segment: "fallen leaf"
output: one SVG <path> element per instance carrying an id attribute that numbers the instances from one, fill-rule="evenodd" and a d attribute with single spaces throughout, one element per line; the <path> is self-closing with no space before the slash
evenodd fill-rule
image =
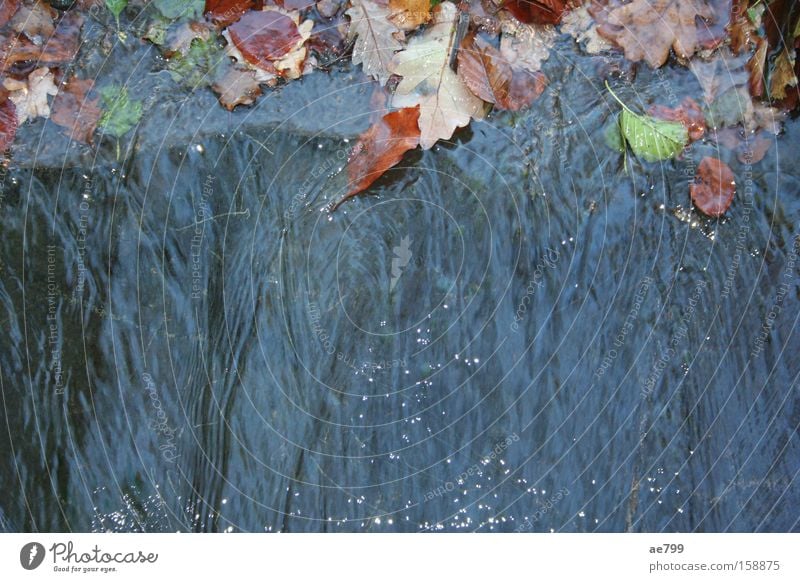
<path id="1" fill-rule="evenodd" d="M 726 128 L 714 132 L 712 136 L 718 144 L 734 152 L 741 163 L 746 164 L 755 164 L 761 161 L 769 150 L 771 146 L 775 141 L 775 136 L 768 137 L 765 131 L 760 131 L 751 135 L 738 128 Z"/>
<path id="2" fill-rule="evenodd" d="M 521 22 L 528 24 L 558 24 L 561 20 L 567 8 L 567 4 L 566 0 L 506 0 L 502 3 L 502 7 L 510 12 L 516 18 Z"/>
<path id="3" fill-rule="evenodd" d="M 430 12 L 431 4 L 430 0 L 388 0 L 388 5 L 390 14 L 388 19 L 395 24 L 402 30 L 411 31 L 430 20 L 431 13 Z"/>
<path id="4" fill-rule="evenodd" d="M 256 0 L 205 0 L 205 14 L 209 21 L 220 27 L 227 27 L 235 22 L 256 4 Z"/>
<path id="5" fill-rule="evenodd" d="M 56 27 L 54 34 L 49 37 L 41 44 L 36 44 L 24 35 L 8 34 L 0 34 L 0 60 L 5 71 L 17 62 L 28 61 L 33 61 L 40 65 L 56 65 L 71 61 L 77 53 L 80 43 L 80 28 L 83 21 L 81 16 L 74 12 L 68 12 L 61 18 Z"/>
<path id="6" fill-rule="evenodd" d="M 620 132 L 625 143 L 637 157 L 649 162 L 661 161 L 672 158 L 679 154 L 688 143 L 689 138 L 687 129 L 682 123 L 662 120 L 649 116 L 636 114 L 626 106 L 606 84 L 610 93 L 623 108 L 619 118 Z"/>
<path id="7" fill-rule="evenodd" d="M 3 0 L 0 4 L 0 27 L 5 26 L 16 13 L 20 6 L 20 0 Z M 0 131 L 0 144 L 2 144 L 2 131 Z"/>
<path id="8" fill-rule="evenodd" d="M 652 106 L 648 112 L 651 116 L 664 120 L 679 122 L 686 127 L 690 141 L 696 141 L 702 139 L 705 133 L 706 127 L 705 119 L 701 108 L 694 99 L 687 97 L 683 101 L 679 107 L 673 109 L 665 106 L 659 105 Z"/>
<path id="9" fill-rule="evenodd" d="M 128 0 L 104 0 L 106 6 L 115 18 L 116 24 L 119 29 L 119 17 L 124 10 L 128 4 Z"/>
<path id="10" fill-rule="evenodd" d="M 735 179 L 733 173 L 728 165 L 716 158 L 706 157 L 699 163 L 695 183 L 690 185 L 691 198 L 695 205 L 705 214 L 711 217 L 718 217 L 724 214 L 729 207 L 734 197 L 735 191 Z"/>
<path id="11" fill-rule="evenodd" d="M 523 24 L 511 19 L 505 19 L 501 25 L 502 33 L 500 43 L 500 52 L 503 58 L 514 67 L 532 72 L 539 71 L 542 65 L 549 57 L 551 49 L 558 35 L 552 25 L 533 25 Z"/>
<path id="12" fill-rule="evenodd" d="M 237 105 L 249 105 L 253 103 L 262 92 L 254 70 L 234 66 L 230 66 L 221 78 L 212 85 L 212 89 L 218 94 L 220 103 L 231 112 Z"/>
<path id="13" fill-rule="evenodd" d="M 3 81 L 3 85 L 10 93 L 9 98 L 14 104 L 16 108 L 16 114 L 19 126 L 29 119 L 50 116 L 50 109 L 47 97 L 57 94 L 58 90 L 54 83 L 54 76 L 47 67 L 41 67 L 31 72 L 25 81 L 21 81 L 11 78 L 7 78 Z"/>
<path id="14" fill-rule="evenodd" d="M 475 96 L 449 66 L 450 55 L 453 44 L 458 11 L 451 2 L 443 2 L 435 7 L 433 14 L 433 23 L 423 34 L 412 39 L 405 50 L 397 53 L 390 64 L 389 71 L 402 77 L 393 96 L 392 105 L 395 109 L 420 106 L 419 126 L 421 131 L 420 144 L 423 149 L 429 149 L 440 139 L 449 139 L 457 127 L 467 126 L 472 118 L 482 118 L 484 102 Z"/>
<path id="15" fill-rule="evenodd" d="M 45 2 L 38 1 L 32 4 L 23 4 L 19 6 L 19 9 L 11 20 L 11 28 L 17 32 L 26 36 L 37 44 L 39 44 L 53 35 L 55 30 L 55 21 L 58 15 L 57 11 Z"/>
<path id="16" fill-rule="evenodd" d="M 784 48 L 776 59 L 774 68 L 770 82 L 770 97 L 773 99 L 784 100 L 787 96 L 787 88 L 796 88 L 798 85 L 798 80 L 795 73 L 796 61 L 795 50 L 789 50 Z"/>
<path id="17" fill-rule="evenodd" d="M 756 44 L 756 49 L 746 66 L 749 73 L 748 84 L 749 93 L 754 97 L 762 97 L 764 94 L 764 71 L 766 63 L 768 44 L 765 39 L 759 39 Z"/>
<path id="18" fill-rule="evenodd" d="M 495 104 L 498 108 L 515 111 L 526 107 L 542 93 L 546 85 L 546 80 L 543 74 L 512 67 L 498 50 L 482 39 L 470 33 L 464 39 L 458 53 L 458 75 L 472 92 L 484 101 Z"/>
<path id="19" fill-rule="evenodd" d="M 192 44 L 194 40 L 208 41 L 211 37 L 211 31 L 208 24 L 200 22 L 182 22 L 174 26 L 168 27 L 165 34 L 162 50 L 168 58 L 174 54 L 186 55 L 191 49 Z"/>
<path id="20" fill-rule="evenodd" d="M 109 85 L 100 90 L 100 95 L 104 110 L 98 125 L 108 134 L 118 138 L 126 134 L 138 124 L 142 116 L 143 107 L 140 101 L 130 99 L 127 88 L 116 85 Z"/>
<path id="21" fill-rule="evenodd" d="M 386 114 L 359 137 L 348 162 L 348 174 L 351 184 L 347 194 L 335 205 L 337 206 L 349 198 L 362 192 L 390 168 L 399 163 L 405 153 L 417 147 L 420 137 L 418 122 L 420 115 L 419 106 L 404 108 Z"/>
<path id="22" fill-rule="evenodd" d="M 211 84 L 217 76 L 217 71 L 229 64 L 223 56 L 222 50 L 218 45 L 216 39 L 196 37 L 190 40 L 189 46 L 181 46 L 179 51 L 173 52 L 169 58 L 167 68 L 173 80 L 180 83 L 189 88 L 195 88 Z"/>
<path id="23" fill-rule="evenodd" d="M 229 27 L 228 31 L 233 42 L 247 61 L 252 65 L 269 70 L 273 68 L 272 62 L 288 54 L 301 38 L 296 23 L 288 16 L 273 10 L 267 11 L 250 11 Z"/>
<path id="24" fill-rule="evenodd" d="M 606 51 L 612 49 L 612 44 L 609 42 L 598 33 L 597 24 L 591 15 L 586 5 L 582 5 L 564 14 L 562 19 L 561 28 L 562 32 L 568 34 L 574 38 L 576 42 L 582 45 L 586 53 L 591 54 L 598 54 Z"/>
<path id="25" fill-rule="evenodd" d="M 0 153 L 5 152 L 13 142 L 18 124 L 16 113 L 16 109 L 14 103 L 9 99 L 6 93 L 0 100 Z"/>
<path id="26" fill-rule="evenodd" d="M 589 10 L 599 23 L 598 31 L 600 35 L 623 49 L 629 61 L 646 61 L 652 68 L 658 68 L 667 61 L 671 47 L 679 58 L 688 59 L 700 48 L 713 48 L 725 39 L 721 30 L 718 38 L 708 38 L 709 23 L 720 22 L 727 23 L 728 14 L 718 14 L 719 8 L 715 9 L 715 2 L 707 0 L 632 0 L 628 2 L 621 0 L 595 0 Z"/>
<path id="27" fill-rule="evenodd" d="M 89 144 L 92 142 L 92 137 L 102 112 L 99 106 L 99 98 L 89 99 L 89 93 L 93 86 L 93 81 L 73 79 L 61 87 L 53 102 L 51 120 L 66 130 L 65 134 L 78 141 Z"/>
<path id="28" fill-rule="evenodd" d="M 202 16 L 205 5 L 205 0 L 152 0 L 152 3 L 162 15 L 169 19 L 187 18 L 188 19 L 196 19 Z"/>
<path id="29" fill-rule="evenodd" d="M 398 38 L 402 33 L 395 23 L 389 21 L 390 10 L 385 6 L 379 4 L 373 0 L 353 0 L 353 6 L 344 13 L 349 17 L 351 22 L 349 36 L 356 39 L 353 49 L 352 61 L 354 65 L 362 64 L 365 73 L 377 79 L 381 84 L 385 84 L 390 75 L 389 67 L 395 53 L 402 48 L 402 44 Z"/>

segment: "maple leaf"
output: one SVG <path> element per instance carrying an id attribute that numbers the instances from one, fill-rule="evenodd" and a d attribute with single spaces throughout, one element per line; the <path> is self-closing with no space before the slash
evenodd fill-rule
<path id="1" fill-rule="evenodd" d="M 392 107 L 397 108 L 420 106 L 419 126 L 421 131 L 420 144 L 423 149 L 429 149 L 440 139 L 449 139 L 457 127 L 465 127 L 472 118 L 482 118 L 484 102 L 474 95 L 450 67 L 449 62 L 455 35 L 455 26 L 458 11 L 451 2 L 443 2 L 434 9 L 432 25 L 421 35 L 413 38 L 405 50 L 397 53 L 390 64 L 389 71 L 402 77 L 392 98 Z"/>
<path id="2" fill-rule="evenodd" d="M 624 49 L 626 58 L 631 61 L 646 61 L 653 69 L 662 66 L 669 57 L 671 47 L 679 58 L 689 59 L 699 48 L 715 48 L 724 38 L 720 29 L 714 34 L 709 33 L 709 23 L 723 21 L 727 23 L 728 14 L 718 14 L 713 1 L 705 0 L 633 0 L 624 3 L 620 0 L 595 0 L 590 11 L 600 24 L 598 28 L 600 35 Z"/>
<path id="3" fill-rule="evenodd" d="M 53 102 L 51 120 L 66 130 L 65 134 L 78 141 L 89 144 L 91 143 L 93 134 L 102 112 L 99 106 L 99 98 L 89 99 L 89 93 L 94 84 L 91 80 L 73 79 L 61 87 Z"/>
<path id="4" fill-rule="evenodd" d="M 352 184 L 348 192 L 332 209 L 333 211 L 346 200 L 362 192 L 389 169 L 399 163 L 405 153 L 417 147 L 420 137 L 418 122 L 420 115 L 419 106 L 406 108 L 388 113 L 361 135 L 348 161 L 348 175 Z"/>
<path id="5" fill-rule="evenodd" d="M 728 165 L 716 158 L 704 157 L 697 168 L 696 182 L 690 185 L 690 193 L 693 203 L 705 214 L 712 217 L 719 217 L 728 209 L 735 195 L 735 180 L 734 175 Z"/>
<path id="6" fill-rule="evenodd" d="M 390 9 L 371 0 L 353 0 L 353 6 L 345 12 L 351 21 L 349 38 L 356 37 L 352 59 L 353 65 L 362 64 L 365 73 L 377 79 L 381 84 L 385 84 L 390 75 L 389 67 L 395 53 L 403 47 L 400 40 L 402 33 L 396 24 L 389 20 L 391 14 Z"/>
<path id="7" fill-rule="evenodd" d="M 4 79 L 3 86 L 10 92 L 9 99 L 15 104 L 17 120 L 20 125 L 29 119 L 40 117 L 50 117 L 50 108 L 47 100 L 48 95 L 56 95 L 58 90 L 54 83 L 54 76 L 47 67 L 41 67 L 31 72 L 25 81 L 21 81 L 11 78 Z"/>

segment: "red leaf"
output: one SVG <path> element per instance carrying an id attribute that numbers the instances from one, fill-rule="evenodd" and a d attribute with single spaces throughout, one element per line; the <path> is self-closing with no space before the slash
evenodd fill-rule
<path id="1" fill-rule="evenodd" d="M 205 5 L 205 13 L 208 19 L 215 24 L 221 27 L 227 27 L 240 19 L 249 9 L 253 8 L 255 4 L 255 0 L 206 0 Z"/>
<path id="2" fill-rule="evenodd" d="M 419 106 L 411 108 L 403 108 L 385 115 L 360 136 L 348 163 L 348 175 L 352 184 L 347 194 L 335 205 L 334 209 L 346 200 L 365 190 L 384 173 L 399 162 L 407 151 L 414 149 L 419 144 L 420 132 L 418 122 L 420 113 Z"/>
<path id="3" fill-rule="evenodd" d="M 20 4 L 20 0 L 0 0 L 0 26 L 4 26 L 15 14 L 19 8 Z"/>
<path id="4" fill-rule="evenodd" d="M 73 79 L 61 88 L 53 100 L 51 120 L 66 130 L 65 134 L 76 140 L 87 144 L 91 144 L 93 134 L 102 112 L 99 106 L 99 98 L 89 99 L 88 94 L 94 84 L 92 80 L 85 80 Z"/>
<path id="5" fill-rule="evenodd" d="M 520 21 L 527 24 L 559 24 L 566 9 L 566 0 L 507 0 L 501 5 Z"/>
<path id="6" fill-rule="evenodd" d="M 706 123 L 703 112 L 697 103 L 691 98 L 687 96 L 678 108 L 673 109 L 662 105 L 653 105 L 649 110 L 650 114 L 660 119 L 679 122 L 685 126 L 688 132 L 691 141 L 696 141 L 700 139 L 704 136 L 706 128 Z"/>
<path id="7" fill-rule="evenodd" d="M 297 42 L 302 39 L 294 22 L 291 18 L 276 11 L 250 11 L 239 20 L 228 28 L 231 38 L 246 60 L 251 64 L 269 70 L 273 69 L 272 62 L 290 52 Z"/>
<path id="8" fill-rule="evenodd" d="M 14 139 L 17 127 L 16 109 L 14 104 L 8 97 L 7 93 L 3 90 L 2 102 L 0 102 L 0 152 L 4 152 L 10 146 Z"/>
<path id="9" fill-rule="evenodd" d="M 705 214 L 712 217 L 718 217 L 725 213 L 732 201 L 735 193 L 735 181 L 733 173 L 727 164 L 715 158 L 705 157 L 699 164 L 695 183 L 690 185 L 690 194 L 695 205 Z"/>

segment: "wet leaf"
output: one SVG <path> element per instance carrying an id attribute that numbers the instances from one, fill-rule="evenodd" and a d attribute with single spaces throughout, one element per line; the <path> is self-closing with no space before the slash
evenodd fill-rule
<path id="1" fill-rule="evenodd" d="M 420 144 L 423 149 L 429 149 L 440 139 L 449 139 L 457 127 L 465 127 L 472 118 L 480 118 L 483 114 L 484 103 L 470 91 L 464 83 L 448 65 L 455 31 L 458 10 L 451 2 L 443 2 L 434 9 L 432 25 L 421 35 L 413 38 L 406 49 L 396 54 L 390 65 L 390 72 L 402 76 L 391 102 L 394 108 L 402 108 L 420 106 L 419 126 L 421 131 Z"/>
<path id="2" fill-rule="evenodd" d="M 12 29 L 19 33 L 24 34 L 32 41 L 38 44 L 50 38 L 53 34 L 55 30 L 55 21 L 58 15 L 57 11 L 45 2 L 38 2 L 31 4 L 22 4 L 11 21 L 11 25 Z"/>
<path id="3" fill-rule="evenodd" d="M 798 85 L 798 80 L 795 73 L 796 61 L 795 50 L 789 50 L 784 48 L 775 61 L 775 67 L 770 82 L 770 98 L 781 100 L 787 98 L 787 88 L 796 88 Z"/>
<path id="4" fill-rule="evenodd" d="M 259 82 L 256 78 L 256 72 L 250 69 L 245 69 L 235 65 L 229 67 L 221 78 L 212 85 L 212 89 L 218 94 L 220 103 L 231 112 L 237 105 L 251 105 L 262 93 Z"/>
<path id="5" fill-rule="evenodd" d="M 231 38 L 236 47 L 250 64 L 268 70 L 274 70 L 273 62 L 289 53 L 302 38 L 294 20 L 286 15 L 274 10 L 248 12 L 227 29 Z"/>
<path id="6" fill-rule="evenodd" d="M 190 41 L 188 48 L 183 47 L 169 58 L 167 68 L 173 80 L 191 88 L 212 84 L 217 68 L 224 66 L 225 60 L 221 49 L 217 44 L 215 39 L 204 39 L 199 36 Z"/>
<path id="7" fill-rule="evenodd" d="M 608 90 L 623 108 L 619 122 L 621 135 L 627 145 L 636 156 L 646 161 L 651 162 L 661 161 L 672 158 L 679 154 L 688 143 L 689 138 L 687 129 L 682 123 L 662 120 L 649 116 L 636 114 L 625 105 L 613 92 L 607 84 Z"/>
<path id="8" fill-rule="evenodd" d="M 566 0 L 506 0 L 502 3 L 502 7 L 510 12 L 516 18 L 521 22 L 528 24 L 558 24 L 561 20 L 567 8 L 567 4 Z"/>
<path id="9" fill-rule="evenodd" d="M 226 27 L 239 20 L 239 18 L 256 5 L 255 0 L 205 0 L 205 12 L 207 19 L 220 27 Z"/>
<path id="10" fill-rule="evenodd" d="M 705 133 L 706 127 L 705 117 L 701 108 L 693 98 L 686 97 L 678 108 L 671 108 L 661 105 L 656 105 L 651 107 L 648 112 L 651 116 L 668 121 L 675 121 L 683 124 L 687 130 L 690 141 L 696 141 L 702 139 Z"/>
<path id="11" fill-rule="evenodd" d="M 23 82 L 12 78 L 6 78 L 3 82 L 4 88 L 10 92 L 9 97 L 16 107 L 16 115 L 19 125 L 30 119 L 41 117 L 49 118 L 50 114 L 50 109 L 47 96 L 57 95 L 58 90 L 54 83 L 54 76 L 47 67 L 41 67 L 31 72 Z"/>
<path id="12" fill-rule="evenodd" d="M 551 49 L 558 35 L 552 25 L 530 25 L 518 23 L 512 19 L 507 19 L 501 24 L 502 32 L 500 43 L 500 52 L 503 58 L 514 67 L 532 72 L 539 71 L 542 65 L 549 57 Z"/>
<path id="13" fill-rule="evenodd" d="M 411 31 L 430 20 L 431 13 L 430 12 L 431 7 L 430 0 L 388 0 L 390 16 L 388 18 L 401 29 L 407 31 Z"/>
<path id="14" fill-rule="evenodd" d="M 76 54 L 80 45 L 80 29 L 82 22 L 81 16 L 74 12 L 68 12 L 61 19 L 56 27 L 54 34 L 46 39 L 40 44 L 36 44 L 24 35 L 7 34 L 0 34 L 0 60 L 6 70 L 17 62 L 32 61 L 42 65 L 55 65 L 71 61 Z"/>
<path id="15" fill-rule="evenodd" d="M 162 15 L 169 19 L 176 19 L 181 18 L 192 19 L 196 19 L 202 16 L 205 5 L 205 0 L 153 0 L 152 3 Z"/>
<path id="16" fill-rule="evenodd" d="M 73 79 L 61 87 L 53 102 L 51 120 L 66 130 L 65 134 L 75 140 L 88 144 L 92 143 L 92 137 L 103 111 L 99 107 L 99 97 L 89 98 L 89 93 L 93 86 L 93 81 Z"/>
<path id="17" fill-rule="evenodd" d="M 140 101 L 130 99 L 127 88 L 116 85 L 109 85 L 100 90 L 100 94 L 104 111 L 98 124 L 107 134 L 119 138 L 126 134 L 138 124 L 142 116 L 143 108 Z"/>
<path id="18" fill-rule="evenodd" d="M 8 94 L 4 91 L 0 91 L 0 119 L 0 153 L 4 152 L 13 142 L 18 124 L 16 114 L 16 109 L 14 103 L 8 98 Z"/>
<path id="19" fill-rule="evenodd" d="M 390 75 L 389 66 L 396 51 L 402 49 L 402 44 L 398 39 L 398 35 L 402 34 L 398 26 L 389 20 L 390 10 L 372 0 L 353 0 L 353 6 L 344 13 L 350 18 L 350 38 L 356 38 L 353 50 L 352 61 L 354 65 L 362 64 L 365 73 L 378 80 L 381 84 L 385 84 Z"/>
<path id="20" fill-rule="evenodd" d="M 115 18 L 118 26 L 119 26 L 119 17 L 128 4 L 128 0 L 104 0 L 106 6 Z"/>
<path id="21" fill-rule="evenodd" d="M 701 48 L 712 48 L 724 40 L 723 29 L 729 18 L 727 11 L 719 8 L 728 2 L 717 0 L 633 0 L 627 3 L 620 0 L 595 0 L 590 10 L 600 24 L 598 31 L 603 37 L 624 49 L 626 58 L 631 61 L 645 61 L 654 69 L 666 63 L 671 47 L 679 58 L 689 58 Z M 711 23 L 723 23 L 715 35 L 707 35 Z"/>
<path id="22" fill-rule="evenodd" d="M 3 0 L 0 3 L 0 27 L 5 26 L 18 10 L 20 6 L 20 0 Z M 0 146 L 3 142 L 2 137 L 2 130 L 0 130 Z"/>
<path id="23" fill-rule="evenodd" d="M 399 163 L 405 153 L 417 147 L 420 136 L 418 124 L 420 109 L 416 107 L 401 109 L 388 113 L 361 135 L 348 162 L 348 175 L 352 185 L 346 195 L 337 205 L 349 198 L 365 190 L 376 180 L 390 168 Z"/>
<path id="24" fill-rule="evenodd" d="M 561 31 L 573 37 L 577 43 L 582 45 L 586 53 L 591 54 L 598 54 L 611 49 L 612 45 L 598 33 L 597 26 L 586 5 L 582 5 L 564 14 L 562 21 Z"/>
<path id="25" fill-rule="evenodd" d="M 716 158 L 705 157 L 701 162 L 698 167 L 695 183 L 690 185 L 690 192 L 692 200 L 697 207 L 705 214 L 712 217 L 718 217 L 724 214 L 729 207 L 734 197 L 735 191 L 735 179 L 733 173 L 728 165 Z"/>

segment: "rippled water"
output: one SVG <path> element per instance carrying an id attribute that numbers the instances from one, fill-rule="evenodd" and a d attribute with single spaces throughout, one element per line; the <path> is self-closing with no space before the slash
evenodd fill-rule
<path id="1" fill-rule="evenodd" d="M 0 382 L 3 412 L 0 524 L 11 531 L 473 531 L 797 531 L 799 518 L 798 251 L 800 184 L 794 120 L 752 172 L 753 191 L 744 192 L 745 166 L 709 145 L 696 145 L 686 158 L 663 166 L 638 164 L 625 176 L 620 155 L 603 145 L 603 125 L 617 108 L 601 87 L 597 59 L 582 58 L 565 42 L 550 61 L 552 83 L 530 112 L 494 114 L 428 152 L 414 152 L 363 196 L 330 215 L 323 208 L 346 189 L 346 174 L 337 172 L 355 136 L 369 124 L 369 90 L 355 72 L 317 73 L 233 116 L 219 110 L 210 94 L 169 101 L 117 161 L 113 144 L 104 143 L 96 157 L 54 148 L 41 135 L 27 143 L 3 181 Z M 689 207 L 686 175 L 703 156 L 720 153 L 741 180 L 734 206 L 719 224 L 699 216 Z M 665 98 L 642 71 L 633 85 L 619 89 L 638 104 Z M 668 71 L 678 100 L 699 90 L 687 72 Z"/>

